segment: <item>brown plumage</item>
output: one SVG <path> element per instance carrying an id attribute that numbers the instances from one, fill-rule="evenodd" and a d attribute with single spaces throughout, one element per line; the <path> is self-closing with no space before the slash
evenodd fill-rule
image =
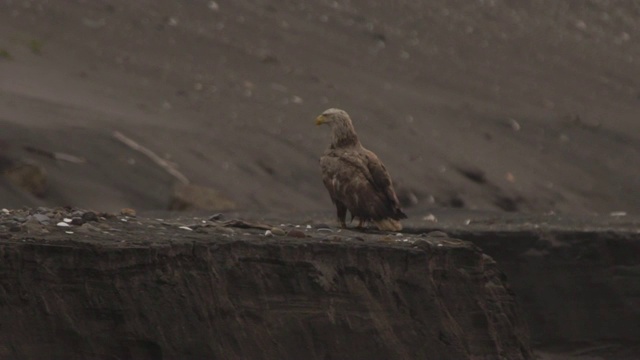
<path id="1" fill-rule="evenodd" d="M 332 131 L 332 139 L 331 144 L 320 159 L 323 181 L 337 210 L 338 221 L 342 227 L 346 227 L 346 220 L 347 209 L 351 214 L 352 219 L 358 217 L 360 227 L 365 223 L 370 221 L 374 223 L 380 231 L 399 231 L 403 228 L 399 220 L 407 217 L 402 211 L 393 187 L 391 179 L 385 167 L 375 154 L 363 147 L 358 138 L 349 115 L 345 111 L 338 109 L 328 109 L 315 119 L 317 125 L 328 124 Z"/>

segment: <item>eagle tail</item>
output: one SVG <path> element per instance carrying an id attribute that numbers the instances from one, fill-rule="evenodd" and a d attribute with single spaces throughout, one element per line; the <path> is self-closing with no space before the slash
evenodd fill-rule
<path id="1" fill-rule="evenodd" d="M 373 221 L 377 228 L 381 231 L 401 231 L 402 227 L 401 223 L 397 220 L 390 218 L 383 218 L 385 219 L 375 220 Z"/>

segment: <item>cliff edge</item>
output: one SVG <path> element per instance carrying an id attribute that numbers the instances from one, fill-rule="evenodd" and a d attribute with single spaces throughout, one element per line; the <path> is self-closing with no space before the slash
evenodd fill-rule
<path id="1" fill-rule="evenodd" d="M 390 235 L 345 231 L 319 226 L 280 225 L 276 228 L 238 220 L 188 219 L 192 223 L 90 213 L 69 209 L 4 211 L 0 225 L 0 317 L 0 359 L 64 358 L 69 359 L 163 359 L 186 358 L 263 359 L 401 359 L 412 358 L 439 359 L 531 359 L 528 330 L 504 276 L 493 260 L 474 245 L 436 233 L 424 236 L 400 234 Z"/>

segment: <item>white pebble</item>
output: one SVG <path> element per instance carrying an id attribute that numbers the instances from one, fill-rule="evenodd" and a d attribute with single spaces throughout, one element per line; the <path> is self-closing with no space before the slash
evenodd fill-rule
<path id="1" fill-rule="evenodd" d="M 60 227 L 69 227 L 70 225 L 68 223 L 64 222 L 61 222 L 57 223 L 57 226 Z"/>
<path id="2" fill-rule="evenodd" d="M 4 214 L 9 214 L 10 212 L 8 209 L 4 208 L 1 210 Z"/>
<path id="3" fill-rule="evenodd" d="M 71 223 L 72 221 L 73 220 L 69 218 L 65 218 L 62 220 L 66 223 Z"/>
<path id="4" fill-rule="evenodd" d="M 307 229 L 311 229 L 312 228 L 311 225 L 306 225 L 306 226 Z"/>
<path id="5" fill-rule="evenodd" d="M 422 221 L 427 221 L 437 223 L 438 221 L 436 217 L 432 214 L 431 213 L 423 217 Z"/>
<path id="6" fill-rule="evenodd" d="M 74 234 L 74 232 L 72 231 L 65 231 L 66 234 Z"/>
<path id="7" fill-rule="evenodd" d="M 193 229 L 189 228 L 191 227 L 185 226 L 180 226 L 179 228 L 184 230 L 193 231 Z"/>
<path id="8" fill-rule="evenodd" d="M 268 237 L 272 237 L 273 235 L 273 234 L 270 230 L 266 230 L 264 236 Z"/>

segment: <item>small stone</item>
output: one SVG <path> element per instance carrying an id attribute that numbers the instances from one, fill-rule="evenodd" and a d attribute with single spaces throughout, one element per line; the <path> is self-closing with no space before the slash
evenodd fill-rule
<path id="1" fill-rule="evenodd" d="M 331 226 L 330 226 L 326 224 L 323 223 L 315 225 L 316 229 L 331 229 Z"/>
<path id="2" fill-rule="evenodd" d="M 427 221 L 437 223 L 438 221 L 436 217 L 432 214 L 431 213 L 423 217 L 422 221 Z"/>
<path id="3" fill-rule="evenodd" d="M 72 234 L 75 232 L 71 231 L 65 231 L 66 234 Z"/>
<path id="4" fill-rule="evenodd" d="M 320 232 L 333 232 L 333 230 L 329 228 L 318 228 L 317 231 Z"/>
<path id="5" fill-rule="evenodd" d="M 84 224 L 85 221 L 80 217 L 73 217 L 71 223 L 73 225 L 80 225 Z"/>
<path id="6" fill-rule="evenodd" d="M 33 215 L 32 215 L 27 218 L 27 222 L 32 223 L 45 224 L 49 224 L 50 220 L 51 219 L 47 216 L 43 214 L 35 214 Z"/>
<path id="7" fill-rule="evenodd" d="M 27 218 L 15 216 L 14 218 L 13 216 L 13 220 L 20 223 L 23 223 L 27 221 Z"/>
<path id="8" fill-rule="evenodd" d="M 264 236 L 268 237 L 272 237 L 274 236 L 272 232 L 270 230 L 266 230 Z"/>
<path id="9" fill-rule="evenodd" d="M 180 226 L 179 229 L 187 230 L 189 231 L 193 231 L 193 229 L 187 226 Z"/>
<path id="10" fill-rule="evenodd" d="M 221 213 L 217 213 L 212 215 L 207 219 L 210 221 L 214 221 L 221 220 L 223 218 L 223 214 Z"/>
<path id="11" fill-rule="evenodd" d="M 66 223 L 71 223 L 73 220 L 70 218 L 65 218 L 62 220 Z"/>
<path id="12" fill-rule="evenodd" d="M 2 213 L 7 214 L 11 213 L 10 212 L 8 209 L 4 208 L 0 211 L 2 211 Z"/>
<path id="13" fill-rule="evenodd" d="M 56 225 L 59 227 L 67 227 L 71 226 L 67 223 L 63 221 L 64 222 L 58 222 Z"/>
<path id="14" fill-rule="evenodd" d="M 306 238 L 307 235 L 302 231 L 301 230 L 293 229 L 287 233 L 287 236 L 298 238 Z"/>
<path id="15" fill-rule="evenodd" d="M 276 227 L 274 227 L 270 230 L 274 235 L 283 236 L 286 234 L 284 230 L 280 228 Z"/>
<path id="16" fill-rule="evenodd" d="M 136 212 L 134 209 L 130 208 L 123 208 L 120 212 L 121 215 L 131 217 L 136 217 Z"/>
<path id="17" fill-rule="evenodd" d="M 81 217 L 84 221 L 84 222 L 97 221 L 98 221 L 98 219 L 97 214 L 91 211 L 89 211 L 82 214 Z"/>

